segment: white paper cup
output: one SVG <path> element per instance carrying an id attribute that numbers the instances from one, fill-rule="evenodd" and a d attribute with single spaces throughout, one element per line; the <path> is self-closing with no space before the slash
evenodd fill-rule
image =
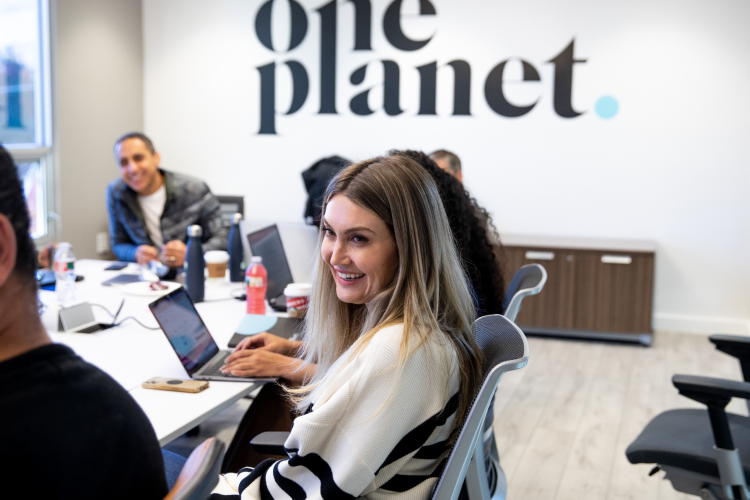
<path id="1" fill-rule="evenodd" d="M 209 251 L 204 254 L 204 258 L 208 272 L 209 278 L 222 278 L 225 276 L 228 264 L 229 256 L 228 252 L 219 250 L 214 251 Z"/>
<path id="2" fill-rule="evenodd" d="M 287 311 L 291 317 L 304 317 L 309 307 L 309 304 L 312 287 L 310 283 L 291 283 L 285 288 L 284 293 L 286 299 Z"/>

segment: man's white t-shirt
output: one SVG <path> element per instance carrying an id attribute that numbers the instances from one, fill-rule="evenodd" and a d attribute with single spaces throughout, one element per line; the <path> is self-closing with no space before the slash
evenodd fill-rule
<path id="1" fill-rule="evenodd" d="M 163 184 L 158 190 L 152 194 L 147 196 L 138 196 L 137 198 L 144 215 L 146 225 L 146 229 L 152 241 L 158 249 L 163 245 L 163 239 L 161 229 L 161 217 L 163 213 L 166 197 L 166 190 Z"/>

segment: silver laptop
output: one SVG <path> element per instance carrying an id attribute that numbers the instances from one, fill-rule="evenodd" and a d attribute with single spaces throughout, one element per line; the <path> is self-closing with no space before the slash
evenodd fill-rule
<path id="1" fill-rule="evenodd" d="M 224 359 L 231 354 L 232 350 L 220 350 L 205 325 L 185 289 L 181 287 L 149 304 L 149 307 L 188 374 L 192 379 L 205 380 L 255 382 L 269 382 L 275 379 L 263 378 L 244 378 L 223 374 L 220 370 L 224 363 Z"/>

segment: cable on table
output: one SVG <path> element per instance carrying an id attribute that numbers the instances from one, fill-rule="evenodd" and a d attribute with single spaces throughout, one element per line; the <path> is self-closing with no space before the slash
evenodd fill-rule
<path id="1" fill-rule="evenodd" d="M 132 316 L 127 316 L 113 326 L 119 326 L 124 322 L 129 319 L 131 319 L 137 323 L 144 328 L 151 330 L 158 330 L 162 328 L 158 326 L 156 327 L 151 327 L 146 325 L 141 322 L 136 318 Z"/>

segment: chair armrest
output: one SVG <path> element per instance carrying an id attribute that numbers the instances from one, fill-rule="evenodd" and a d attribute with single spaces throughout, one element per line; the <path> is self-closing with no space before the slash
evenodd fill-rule
<path id="1" fill-rule="evenodd" d="M 687 375 L 674 375 L 672 379 L 673 385 L 679 390 L 680 394 L 697 401 L 712 406 L 718 405 L 723 402 L 722 408 L 727 404 L 732 397 L 737 397 L 746 399 L 750 399 L 750 383 L 716 378 Z"/>
<path id="2" fill-rule="evenodd" d="M 284 444 L 290 433 L 288 432 L 264 432 L 254 437 L 250 442 L 250 444 L 255 451 L 259 453 L 269 455 L 286 456 L 287 454 L 284 448 Z"/>
<path id="3" fill-rule="evenodd" d="M 716 345 L 716 349 L 738 359 L 743 375 L 745 381 L 750 383 L 750 337 L 731 335 L 717 334 L 709 337 L 710 341 Z"/>
<path id="4" fill-rule="evenodd" d="M 743 364 L 750 362 L 750 337 L 742 336 L 720 334 L 710 335 L 709 340 L 715 345 L 718 350 L 736 358 Z M 743 373 L 745 370 L 745 366 L 743 366 Z"/>
<path id="5" fill-rule="evenodd" d="M 732 397 L 739 397 L 750 400 L 750 383 L 707 377 L 684 375 L 674 375 L 672 380 L 675 387 L 679 390 L 680 394 L 707 405 L 708 414 L 716 447 L 715 448 L 720 479 L 724 488 L 730 488 L 733 493 L 733 498 L 747 498 L 747 486 L 738 450 L 736 449 L 725 409 Z"/>

